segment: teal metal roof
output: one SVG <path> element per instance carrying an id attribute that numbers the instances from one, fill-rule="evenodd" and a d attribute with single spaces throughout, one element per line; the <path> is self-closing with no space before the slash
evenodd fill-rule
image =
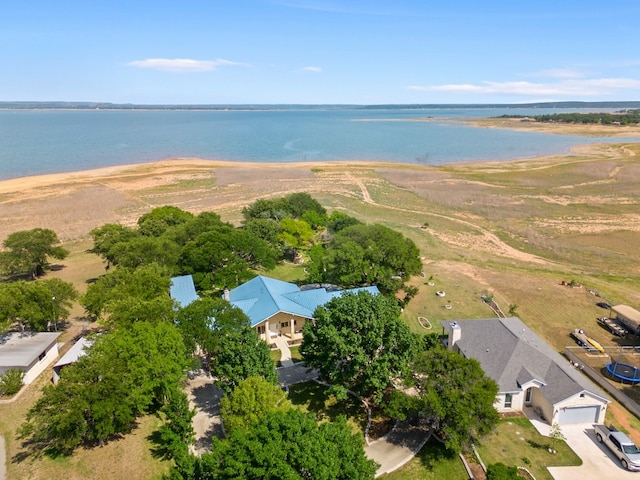
<path id="1" fill-rule="evenodd" d="M 255 326 L 280 312 L 301 316 L 307 318 L 313 318 L 313 313 L 318 306 L 323 305 L 335 297 L 348 292 L 367 291 L 374 295 L 379 294 L 379 290 L 374 286 L 346 290 L 328 291 L 324 288 L 319 288 L 302 291 L 296 284 L 282 281 L 263 276 L 258 276 L 229 292 L 229 300 L 231 304 L 243 310 L 251 320 L 251 326 Z"/>
<path id="2" fill-rule="evenodd" d="M 183 276 L 174 277 L 171 279 L 170 294 L 171 298 L 175 300 L 179 305 L 181 307 L 185 307 L 194 301 L 200 299 L 196 292 L 194 283 L 191 275 L 185 275 Z"/>

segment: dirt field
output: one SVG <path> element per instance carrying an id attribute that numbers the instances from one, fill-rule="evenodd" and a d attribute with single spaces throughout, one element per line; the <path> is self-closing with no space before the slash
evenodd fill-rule
<path id="1" fill-rule="evenodd" d="M 640 307 L 640 157 L 640 144 L 606 145 L 577 149 L 570 155 L 524 160 L 447 165 L 438 167 L 358 162 L 286 164 L 254 164 L 185 159 L 75 173 L 37 177 L 0 182 L 0 242 L 11 232 L 38 227 L 54 229 L 72 252 L 60 270 L 48 274 L 72 281 L 84 290 L 87 280 L 105 272 L 99 258 L 87 253 L 90 229 L 113 221 L 133 226 L 140 215 L 157 206 L 174 205 L 194 213 L 211 210 L 237 225 L 241 219 L 241 208 L 259 198 L 279 196 L 292 192 L 307 191 L 331 211 L 337 209 L 368 222 L 382 222 L 414 239 L 423 254 L 424 275 L 411 280 L 421 290 L 404 311 L 404 316 L 415 331 L 425 331 L 416 318 L 429 318 L 433 331 L 440 331 L 440 320 L 491 317 L 492 313 L 478 298 L 489 292 L 505 312 L 510 309 L 559 351 L 570 342 L 569 333 L 573 328 L 586 328 L 601 344 L 612 345 L 615 340 L 595 323 L 602 310 L 594 305 L 598 300 Z M 43 382 L 38 382 L 19 408 L 0 405 L 0 429 L 7 443 L 9 473 L 21 478 L 42 478 L 61 466 L 54 460 L 19 464 L 11 461 L 21 450 L 12 435 Z M 117 442 L 107 450 L 84 451 L 72 461 L 74 473 L 67 478 L 82 478 L 82 467 L 101 465 L 99 458 L 106 451 L 126 456 L 116 465 L 127 465 L 128 450 L 145 461 L 145 473 L 161 471 L 167 467 L 135 446 L 122 451 Z M 611 419 L 639 432 L 640 423 L 614 404 L 609 410 Z M 156 420 L 148 420 L 137 436 L 141 446 Z M 80 308 L 73 311 L 72 325 L 77 329 L 85 325 Z M 123 468 L 123 475 L 112 470 L 113 478 L 145 478 Z M 585 287 L 573 290 L 560 283 L 577 281 Z M 446 291 L 446 298 L 434 295 L 438 290 Z"/>

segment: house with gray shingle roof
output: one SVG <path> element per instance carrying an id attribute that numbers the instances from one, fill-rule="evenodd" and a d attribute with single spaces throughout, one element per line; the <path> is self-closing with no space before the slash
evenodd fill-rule
<path id="1" fill-rule="evenodd" d="M 317 307 L 325 304 L 335 297 L 348 292 L 366 291 L 374 295 L 380 294 L 378 288 L 373 286 L 342 290 L 323 286 L 305 289 L 293 283 L 286 282 L 263 276 L 258 276 L 224 294 L 231 304 L 242 309 L 249 318 L 252 327 L 256 329 L 263 339 L 270 343 L 271 338 L 280 335 L 284 335 L 292 339 L 300 339 L 302 335 L 302 328 L 306 322 L 312 320 L 314 311 Z"/>
<path id="2" fill-rule="evenodd" d="M 496 381 L 500 390 L 494 407 L 500 412 L 521 411 L 526 407 L 536 408 L 550 424 L 603 423 L 607 406 L 610 401 L 581 371 L 558 353 L 516 317 L 471 320 L 445 321 L 440 322 L 448 334 L 448 348 L 458 352 L 466 357 L 478 360 L 486 374 Z"/>

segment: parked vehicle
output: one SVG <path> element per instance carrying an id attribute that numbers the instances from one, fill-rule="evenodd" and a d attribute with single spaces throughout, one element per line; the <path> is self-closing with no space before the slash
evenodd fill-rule
<path id="1" fill-rule="evenodd" d="M 605 352 L 604 348 L 594 339 L 586 335 L 585 331 L 581 329 L 575 329 L 571 332 L 571 336 L 576 340 L 577 344 L 585 348 L 589 351 L 594 351 L 596 350 L 602 353 L 606 353 Z"/>
<path id="2" fill-rule="evenodd" d="M 597 442 L 603 443 L 609 448 L 620 461 L 623 468 L 634 471 L 640 471 L 640 450 L 627 435 L 619 431 L 612 426 L 600 425 L 594 425 Z"/>
<path id="3" fill-rule="evenodd" d="M 598 322 L 606 328 L 613 334 L 622 337 L 627 335 L 628 331 L 617 323 L 614 319 L 609 318 L 605 317 L 598 317 Z"/>

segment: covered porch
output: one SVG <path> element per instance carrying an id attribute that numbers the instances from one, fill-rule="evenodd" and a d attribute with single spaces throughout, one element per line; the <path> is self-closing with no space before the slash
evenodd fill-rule
<path id="1" fill-rule="evenodd" d="M 275 343 L 275 338 L 284 337 L 291 341 L 301 341 L 303 336 L 302 329 L 305 323 L 312 320 L 307 318 L 281 312 L 265 320 L 255 327 L 260 338 L 269 344 Z"/>

